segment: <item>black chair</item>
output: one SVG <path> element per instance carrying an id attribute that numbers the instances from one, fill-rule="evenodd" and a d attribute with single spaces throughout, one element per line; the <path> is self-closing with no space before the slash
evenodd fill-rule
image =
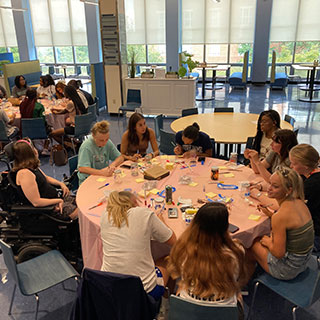
<path id="1" fill-rule="evenodd" d="M 160 141 L 160 129 L 163 129 L 163 114 L 159 114 L 161 115 L 157 115 L 154 119 L 155 133 L 157 141 Z"/>
<path id="2" fill-rule="evenodd" d="M 188 109 L 183 109 L 182 112 L 182 117 L 188 116 L 191 115 L 198 114 L 198 108 L 192 108 Z"/>
<path id="3" fill-rule="evenodd" d="M 139 107 L 142 113 L 141 102 L 141 94 L 140 90 L 130 89 L 128 89 L 127 94 L 127 100 L 126 104 L 120 107 L 118 113 L 118 122 L 119 124 L 120 111 L 125 118 L 126 118 L 126 112 L 135 112 Z"/>
<path id="4" fill-rule="evenodd" d="M 93 104 L 88 106 L 88 113 L 91 113 L 91 126 L 92 124 L 92 123 L 97 121 L 97 108 L 96 103 Z"/>
<path id="5" fill-rule="evenodd" d="M 250 160 L 249 160 L 245 158 L 243 153 L 238 153 L 238 162 L 242 164 L 245 164 L 246 165 L 250 163 Z M 253 145 L 255 137 L 248 137 L 247 140 L 246 144 L 245 149 L 252 149 L 253 147 Z"/>
<path id="6" fill-rule="evenodd" d="M 294 127 L 294 125 L 296 121 L 294 118 L 289 115 L 286 114 L 284 118 L 284 122 L 285 121 L 292 125 L 293 129 Z"/>
<path id="7" fill-rule="evenodd" d="M 94 99 L 96 106 L 96 113 L 98 117 L 100 113 L 100 108 L 99 97 L 96 96 Z"/>
<path id="8" fill-rule="evenodd" d="M 294 130 L 294 135 L 295 133 L 296 137 L 298 137 L 299 129 L 295 129 L 297 130 Z"/>
<path id="9" fill-rule="evenodd" d="M 174 155 L 175 139 L 175 135 L 176 134 L 167 132 L 162 129 L 160 129 L 160 144 L 159 148 L 160 152 L 161 152 L 168 155 Z"/>
<path id="10" fill-rule="evenodd" d="M 7 134 L 5 124 L 1 119 L 0 124 L 0 142 L 9 143 L 10 141 L 10 140 Z"/>
<path id="11" fill-rule="evenodd" d="M 228 108 L 230 107 L 220 107 L 218 108 L 214 108 L 214 113 L 222 112 L 225 113 L 232 113 L 234 112 L 234 108 L 232 107 Z"/>
<path id="12" fill-rule="evenodd" d="M 64 182 L 67 183 L 68 189 L 74 192 L 75 192 L 78 190 L 79 186 L 78 171 L 77 166 L 78 168 L 78 155 L 75 155 L 69 158 L 68 157 L 69 173 L 70 177 L 66 177 L 64 174 Z"/>

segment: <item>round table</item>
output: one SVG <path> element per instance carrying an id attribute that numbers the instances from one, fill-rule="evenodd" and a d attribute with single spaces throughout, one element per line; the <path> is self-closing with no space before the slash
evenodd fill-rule
<path id="1" fill-rule="evenodd" d="M 205 194 L 210 192 L 221 196 L 230 197 L 233 199 L 229 210 L 231 223 L 239 227 L 239 231 L 233 234 L 233 237 L 238 238 L 243 243 L 246 248 L 250 247 L 256 237 L 269 233 L 270 229 L 270 219 L 259 213 L 255 206 L 250 205 L 245 199 L 241 198 L 239 190 L 222 190 L 218 188 L 217 184 L 211 184 L 210 175 L 210 167 L 216 165 L 224 167 L 227 164 L 222 160 L 211 158 L 207 158 L 203 165 L 197 161 L 196 167 L 184 168 L 180 163 L 175 165 L 169 176 L 157 182 L 157 189 L 162 191 L 168 184 L 177 188 L 173 195 L 173 199 L 178 210 L 179 217 L 175 219 L 168 219 L 168 208 L 175 206 L 173 205 L 166 205 L 167 210 L 163 212 L 166 223 L 175 231 L 178 238 L 187 227 L 186 223 L 183 219 L 178 202 L 178 197 L 192 199 L 193 205 L 202 206 L 196 201 L 199 199 L 205 199 Z M 77 193 L 77 203 L 79 210 L 80 231 L 83 257 L 85 267 L 99 270 L 101 267 L 103 254 L 102 249 L 102 242 L 100 232 L 100 218 L 106 206 L 106 204 L 90 209 L 93 206 L 97 205 L 104 196 L 104 191 L 117 190 L 123 190 L 129 188 L 137 192 L 141 191 L 143 183 L 136 182 L 136 178 L 142 178 L 142 174 L 137 177 L 132 177 L 129 169 L 122 169 L 123 176 L 120 184 L 115 182 L 113 177 L 108 177 L 90 176 L 82 183 Z M 249 168 L 245 167 L 241 167 L 240 171 L 231 171 L 228 169 L 220 169 L 220 180 L 223 180 L 225 184 L 232 184 L 239 185 L 239 181 L 261 179 Z M 178 184 L 179 178 L 181 175 L 189 175 L 196 186 Z M 181 162 L 181 158 L 161 156 L 154 161 L 159 161 L 163 166 L 167 161 L 174 162 L 176 159 Z M 146 199 L 147 205 L 151 204 L 151 198 L 158 197 L 151 194 Z M 249 218 L 250 215 L 260 216 L 258 222 Z M 226 176 L 221 172 L 230 172 L 232 176 Z M 98 189 L 108 183 L 109 185 L 100 189 Z M 218 199 L 220 196 L 216 196 L 211 199 Z M 257 203 L 253 199 L 252 203 Z M 144 199 L 141 198 L 143 205 Z"/>
<path id="2" fill-rule="evenodd" d="M 216 143 L 237 144 L 245 144 L 248 137 L 253 137 L 256 135 L 257 127 L 257 121 L 259 117 L 259 114 L 242 113 L 222 113 L 208 113 L 186 116 L 173 121 L 171 124 L 171 129 L 175 132 L 181 131 L 186 127 L 196 122 L 199 124 L 201 130 L 210 136 L 210 138 L 214 138 Z M 288 129 L 292 130 L 292 126 L 288 122 L 281 120 L 281 129 Z"/>

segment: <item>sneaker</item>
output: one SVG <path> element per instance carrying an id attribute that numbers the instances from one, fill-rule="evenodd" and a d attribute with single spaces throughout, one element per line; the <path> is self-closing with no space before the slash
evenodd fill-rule
<path id="1" fill-rule="evenodd" d="M 42 156 L 50 156 L 50 151 L 47 149 L 43 149 L 41 153 Z"/>

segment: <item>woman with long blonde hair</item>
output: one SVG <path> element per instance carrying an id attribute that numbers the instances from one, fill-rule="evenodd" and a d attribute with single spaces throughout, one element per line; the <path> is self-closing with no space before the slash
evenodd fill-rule
<path id="1" fill-rule="evenodd" d="M 175 243 L 176 237 L 174 233 L 164 222 L 161 216 L 158 217 L 154 212 L 147 208 L 138 206 L 138 201 L 136 196 L 130 192 L 126 191 L 114 191 L 109 195 L 107 207 L 101 218 L 101 234 L 103 245 L 103 262 L 101 270 L 106 271 L 138 276 L 141 278 L 145 291 L 157 300 L 160 299 L 164 292 L 164 287 L 169 279 L 164 258 L 158 260 L 154 263 L 151 252 L 151 239 L 165 243 L 171 246 Z"/>
<path id="2" fill-rule="evenodd" d="M 228 218 L 229 214 L 226 205 L 219 203 L 207 203 L 199 209 L 189 228 L 182 234 L 172 249 L 168 262 L 168 271 L 173 279 L 181 278 L 179 284 L 178 295 L 186 299 L 195 303 L 209 305 L 215 304 L 236 305 L 240 291 L 240 276 L 244 277 L 245 273 L 244 268 L 244 249 L 238 241 L 232 239 L 228 230 Z M 239 303 L 239 316 L 243 315 L 241 303 Z"/>

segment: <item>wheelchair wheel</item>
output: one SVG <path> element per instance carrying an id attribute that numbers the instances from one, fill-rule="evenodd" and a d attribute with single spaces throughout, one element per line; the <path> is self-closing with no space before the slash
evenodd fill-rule
<path id="1" fill-rule="evenodd" d="M 17 258 L 16 256 L 17 263 L 21 263 L 28 260 L 36 257 L 53 249 L 49 247 L 41 244 L 31 244 L 24 246 L 18 253 Z"/>

